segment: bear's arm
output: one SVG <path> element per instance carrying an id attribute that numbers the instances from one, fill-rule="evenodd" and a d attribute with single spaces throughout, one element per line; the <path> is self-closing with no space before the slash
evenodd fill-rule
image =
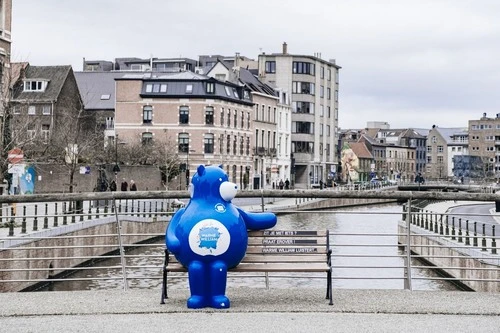
<path id="1" fill-rule="evenodd" d="M 180 247 L 180 242 L 175 233 L 176 228 L 179 223 L 181 217 L 185 210 L 185 208 L 180 208 L 174 215 L 168 225 L 166 233 L 166 245 L 169 251 L 173 253 L 177 253 Z"/>
<path id="2" fill-rule="evenodd" d="M 272 213 L 267 212 L 261 213 L 256 213 L 246 212 L 241 209 L 237 207 L 238 211 L 242 217 L 246 225 L 247 229 L 251 230 L 255 230 L 271 228 L 275 226 L 277 221 L 276 215 Z"/>

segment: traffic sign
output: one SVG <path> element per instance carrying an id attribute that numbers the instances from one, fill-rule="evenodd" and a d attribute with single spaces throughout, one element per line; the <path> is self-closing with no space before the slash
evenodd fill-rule
<path id="1" fill-rule="evenodd" d="M 22 162 L 24 157 L 23 152 L 20 148 L 14 148 L 8 152 L 8 162 L 14 164 L 16 164 Z"/>

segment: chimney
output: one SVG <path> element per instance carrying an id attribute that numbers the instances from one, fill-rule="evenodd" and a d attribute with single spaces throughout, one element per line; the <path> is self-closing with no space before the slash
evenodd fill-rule
<path id="1" fill-rule="evenodd" d="M 287 54 L 288 53 L 287 50 L 287 43 L 285 42 L 284 41 L 282 49 L 283 53 L 283 54 Z"/>
<path id="2" fill-rule="evenodd" d="M 240 53 L 238 52 L 236 52 L 235 55 L 234 65 L 232 66 L 236 67 L 239 67 Z"/>

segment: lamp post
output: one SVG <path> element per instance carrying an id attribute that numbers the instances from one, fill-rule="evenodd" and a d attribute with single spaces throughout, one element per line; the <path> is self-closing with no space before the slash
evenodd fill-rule
<path id="1" fill-rule="evenodd" d="M 118 145 L 118 134 L 116 134 L 115 137 L 115 164 L 113 168 L 113 171 L 115 175 L 115 182 L 117 186 L 118 184 L 117 178 L 118 172 L 120 172 L 120 168 L 118 164 L 118 153 L 117 149 Z"/>

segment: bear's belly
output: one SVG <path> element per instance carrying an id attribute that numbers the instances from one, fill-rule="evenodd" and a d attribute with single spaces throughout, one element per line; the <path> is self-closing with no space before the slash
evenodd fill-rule
<path id="1" fill-rule="evenodd" d="M 215 219 L 207 218 L 191 224 L 189 228 L 182 228 L 180 238 L 182 246 L 182 250 L 178 253 L 177 258 L 183 265 L 187 266 L 191 261 L 196 260 L 204 262 L 211 262 L 217 260 L 223 260 L 229 268 L 237 265 L 245 255 L 248 243 L 248 237 L 246 228 L 244 224 L 236 223 L 231 224 L 225 223 L 225 224 Z"/>

